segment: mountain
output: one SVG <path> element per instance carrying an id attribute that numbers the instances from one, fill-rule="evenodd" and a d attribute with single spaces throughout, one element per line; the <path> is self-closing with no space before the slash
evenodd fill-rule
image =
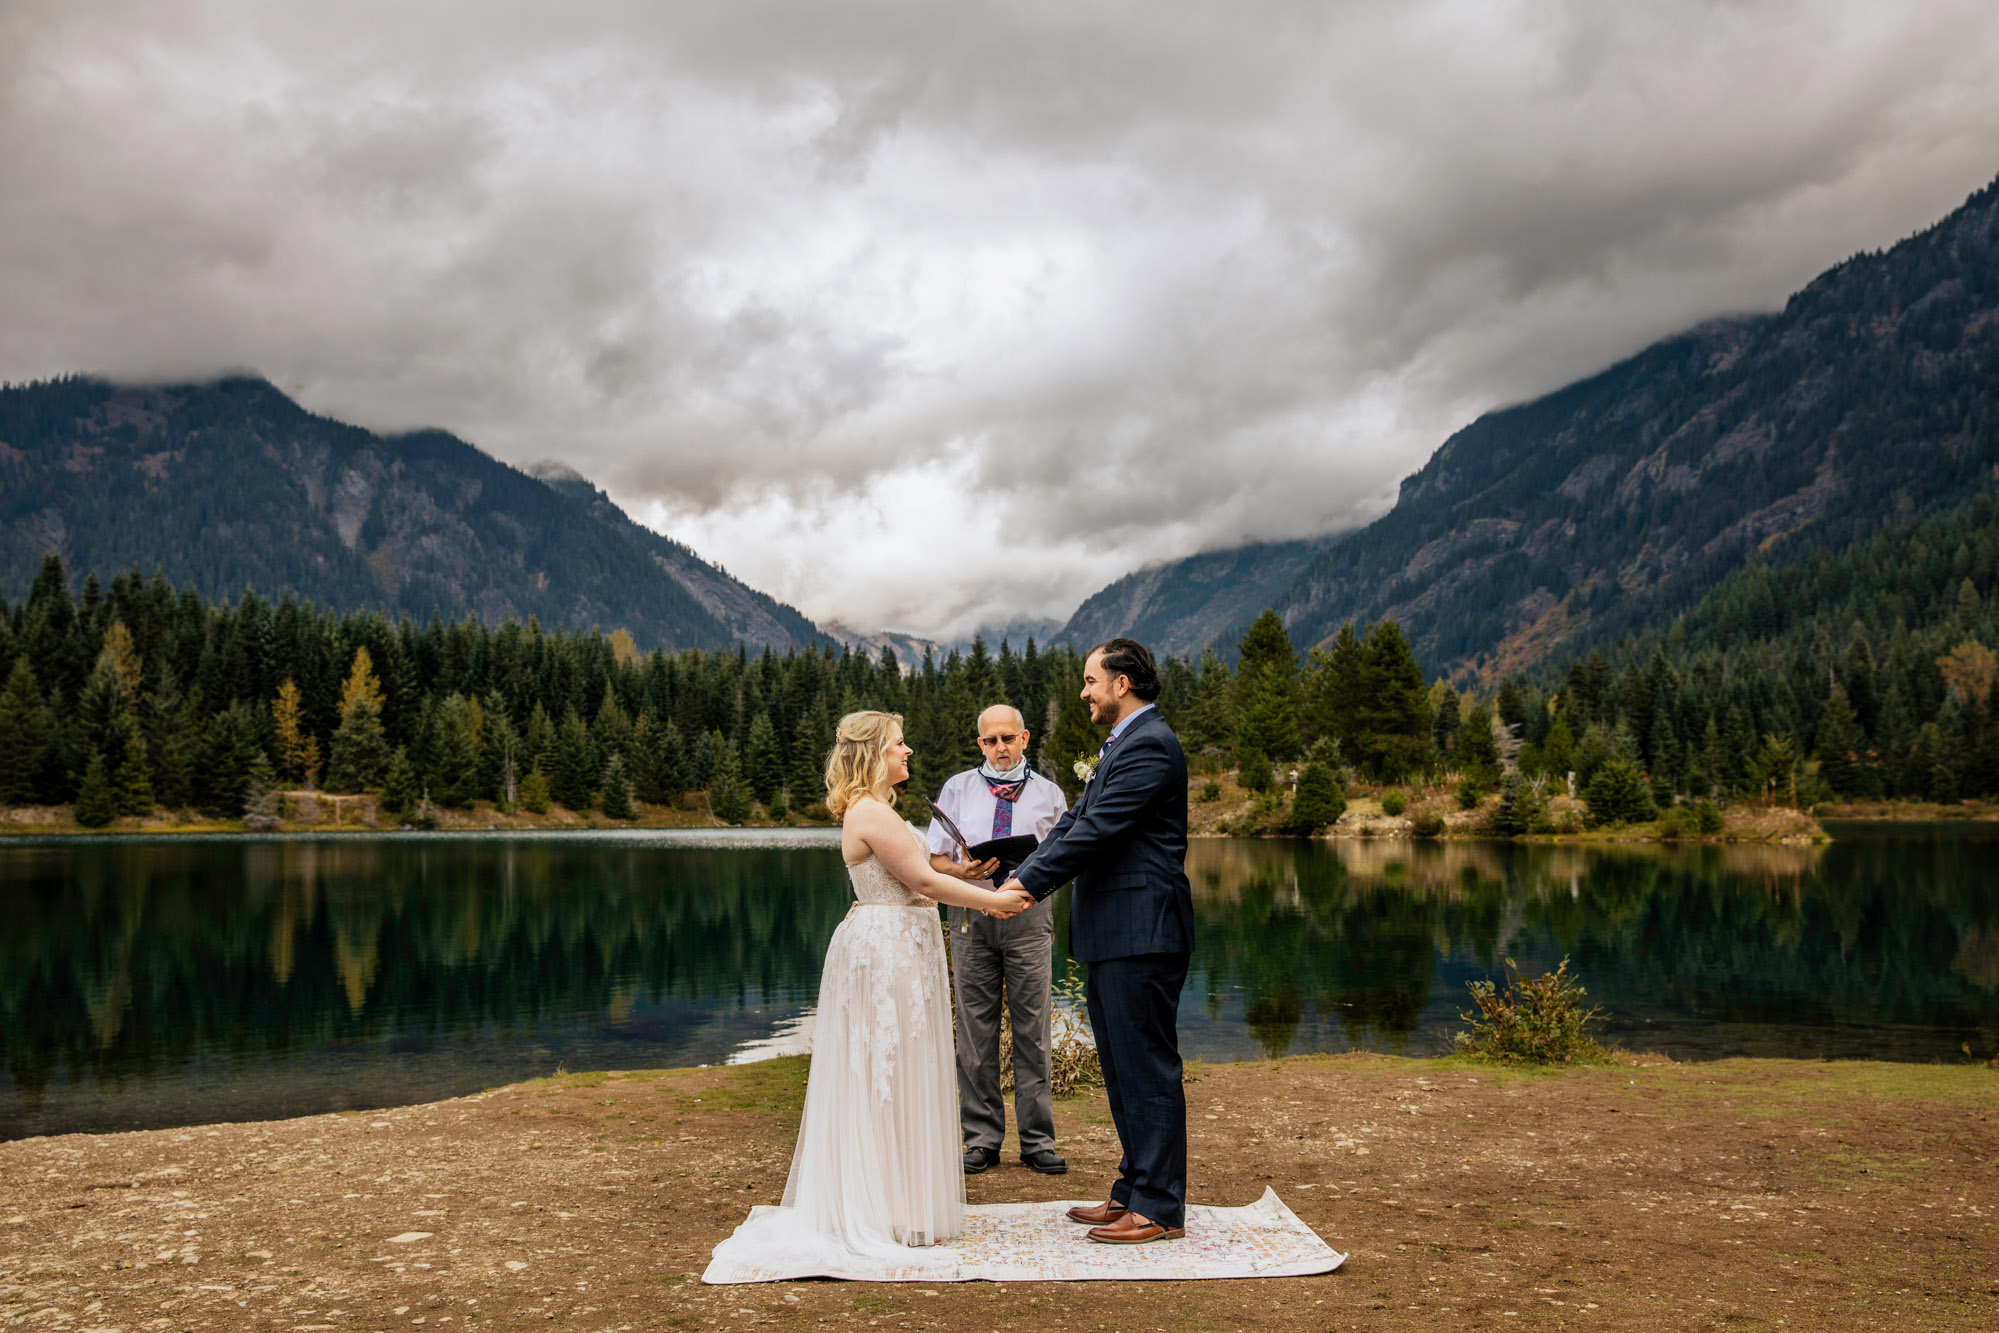
<path id="1" fill-rule="evenodd" d="M 1304 569 L 1333 539 L 1318 539 L 1256 544 L 1201 554 L 1175 562 L 1149 567 L 1119 580 L 1086 599 L 1055 638 L 1085 647 L 1119 635 L 1130 635 L 1164 655 L 1196 656 L 1207 646 L 1238 630 L 1262 610 L 1283 598 Z"/>
<path id="2" fill-rule="evenodd" d="M 528 468 L 529 474 L 571 499 L 623 541 L 630 544 L 689 593 L 735 639 L 749 644 L 796 645 L 826 641 L 830 636 L 790 606 L 744 584 L 702 560 L 688 548 L 631 520 L 605 493 L 568 466 L 558 463 L 541 463 Z"/>
<path id="3" fill-rule="evenodd" d="M 439 430 L 384 436 L 308 413 L 267 382 L 242 376 L 208 383 L 139 387 L 75 377 L 0 390 L 0 589 L 24 594 L 50 550 L 72 571 L 155 570 L 211 599 L 237 596 L 247 587 L 273 598 L 293 595 L 329 609 L 385 608 L 414 617 L 536 618 L 549 627 L 626 629 L 644 649 L 827 642 L 807 619 L 633 522 L 596 488 L 572 473 L 532 477 Z"/>
<path id="4" fill-rule="evenodd" d="M 862 631 L 839 622 L 830 622 L 822 627 L 825 633 L 841 645 L 876 656 L 885 648 L 894 652 L 899 662 L 906 668 L 919 664 L 927 651 L 940 665 L 951 653 L 970 654 L 976 639 L 982 639 L 989 651 L 997 652 L 1004 642 L 1020 652 L 1031 639 L 1041 648 L 1067 642 L 1063 622 L 1050 618 L 1023 618 L 1001 624 L 983 627 L 954 642 L 943 642 L 896 631 Z"/>
<path id="5" fill-rule="evenodd" d="M 1428 667 L 1467 678 L 1493 678 L 1665 625 L 1728 575 L 1753 564 L 1793 562 L 1861 540 L 1890 520 L 1946 511 L 1971 499 L 1999 463 L 1999 181 L 1934 226 L 1884 251 L 1860 254 L 1819 276 L 1775 314 L 1717 320 L 1656 344 L 1600 373 L 1529 403 L 1488 413 L 1454 435 L 1402 486 L 1394 509 L 1371 525 L 1324 543 L 1272 597 L 1249 595 L 1273 584 L 1259 546 L 1206 554 L 1127 579 L 1087 601 L 1070 628 L 1091 639 L 1110 626 L 1151 632 L 1183 652 L 1209 641 L 1228 647 L 1260 604 L 1275 605 L 1300 645 L 1324 642 L 1348 621 L 1399 620 Z"/>

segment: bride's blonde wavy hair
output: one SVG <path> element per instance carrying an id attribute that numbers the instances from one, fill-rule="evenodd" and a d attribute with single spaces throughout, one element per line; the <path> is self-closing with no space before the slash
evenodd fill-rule
<path id="1" fill-rule="evenodd" d="M 898 794 L 889 782 L 886 752 L 903 720 L 902 715 L 866 709 L 845 715 L 837 725 L 835 745 L 824 767 L 828 809 L 835 818 L 843 818 L 846 811 L 862 796 L 872 796 L 893 806 Z"/>

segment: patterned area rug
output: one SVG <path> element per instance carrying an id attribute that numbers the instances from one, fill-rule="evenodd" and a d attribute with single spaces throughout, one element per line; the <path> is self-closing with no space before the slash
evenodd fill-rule
<path id="1" fill-rule="evenodd" d="M 1185 1238 L 1130 1247 L 1092 1243 L 1064 1214 L 1076 1201 L 971 1206 L 964 1236 L 955 1244 L 910 1252 L 912 1262 L 862 1266 L 802 1263 L 794 1270 L 726 1271 L 720 1262 L 711 1264 L 702 1281 L 715 1284 L 783 1280 L 820 1276 L 872 1281 L 974 1281 L 1184 1280 L 1308 1275 L 1333 1271 L 1348 1257 L 1334 1250 L 1282 1203 L 1273 1189 L 1255 1203 L 1238 1209 L 1189 1204 Z"/>

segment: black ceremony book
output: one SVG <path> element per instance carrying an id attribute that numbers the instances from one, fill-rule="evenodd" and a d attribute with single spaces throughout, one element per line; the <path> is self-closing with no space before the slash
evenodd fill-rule
<path id="1" fill-rule="evenodd" d="M 967 843 L 964 836 L 936 803 L 932 802 L 932 809 L 939 823 L 964 852 L 968 863 L 997 858 L 1000 864 L 994 873 L 992 883 L 1001 884 L 1011 877 L 1013 871 L 1039 847 L 1039 841 L 1033 834 L 1022 834 L 971 844 Z"/>

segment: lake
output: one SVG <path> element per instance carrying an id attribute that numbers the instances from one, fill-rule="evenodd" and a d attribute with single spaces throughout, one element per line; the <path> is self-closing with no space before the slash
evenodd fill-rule
<path id="1" fill-rule="evenodd" d="M 554 1071 L 713 1063 L 786 1048 L 810 1013 L 822 949 L 851 900 L 830 830 L 573 834 L 7 839 L 0 850 L 0 1138 L 282 1116 L 434 1099 Z M 1471 980 L 1498 975 L 1507 957 L 1534 973 L 1566 957 L 1604 1014 L 1607 1040 L 1685 1060 L 1747 1055 L 1938 1061 L 1999 1048 L 1999 830 L 1989 826 L 1838 826 L 1825 848 L 1521 845 L 1490 842 L 1196 841 L 1190 854 L 1200 941 L 1181 1009 L 1184 1052 L 1209 1061 L 1355 1048 L 1422 1055 L 1448 1049 Z M 1066 889 L 1058 905 L 1058 961 L 1066 952 Z"/>

